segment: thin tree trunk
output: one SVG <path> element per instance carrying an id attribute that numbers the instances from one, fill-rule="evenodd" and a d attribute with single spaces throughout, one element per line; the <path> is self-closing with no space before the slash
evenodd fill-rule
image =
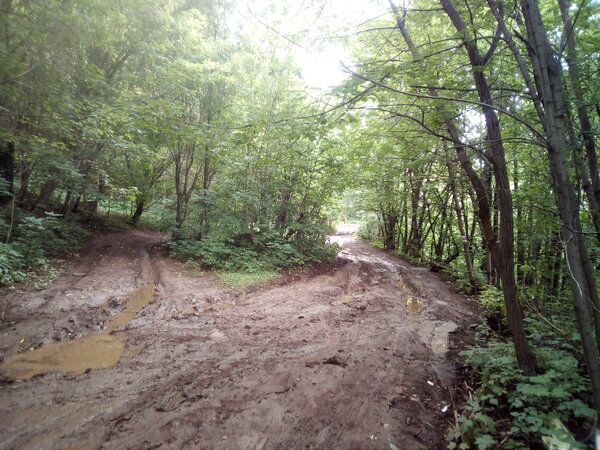
<path id="1" fill-rule="evenodd" d="M 458 227 L 463 247 L 463 252 L 467 269 L 467 274 L 471 287 L 471 293 L 477 292 L 479 288 L 477 280 L 475 276 L 472 257 L 470 249 L 470 245 L 463 220 L 462 211 L 459 200 L 454 171 L 452 165 L 450 158 L 446 157 L 446 161 L 447 165 L 454 208 L 456 213 Z"/>
<path id="2" fill-rule="evenodd" d="M 410 229 L 410 235 L 407 252 L 410 256 L 419 257 L 421 253 L 421 232 L 422 232 L 418 218 L 418 214 L 420 209 L 419 200 L 421 189 L 421 180 L 414 181 L 411 191 L 411 206 Z"/>
<path id="3" fill-rule="evenodd" d="M 25 207 L 27 203 L 27 198 L 29 195 L 29 184 L 31 176 L 33 169 L 33 164 L 21 163 L 20 174 L 20 185 L 19 190 L 17 194 L 17 201 L 20 206 Z"/>
<path id="4" fill-rule="evenodd" d="M 145 203 L 143 200 L 136 200 L 136 208 L 133 214 L 129 220 L 130 224 L 136 225 L 138 222 L 144 211 Z"/>
<path id="5" fill-rule="evenodd" d="M 202 197 L 202 205 L 203 209 L 202 214 L 202 231 L 203 237 L 207 237 L 209 230 L 209 204 L 208 193 L 210 185 L 210 153 L 209 144 L 207 143 L 204 148 L 203 167 L 203 177 L 202 184 L 203 188 Z"/>
<path id="6" fill-rule="evenodd" d="M 10 204 L 14 194 L 14 157 L 15 147 L 14 142 L 2 142 L 0 145 L 0 178 L 4 182 L 0 186 L 0 208 L 4 207 Z"/>

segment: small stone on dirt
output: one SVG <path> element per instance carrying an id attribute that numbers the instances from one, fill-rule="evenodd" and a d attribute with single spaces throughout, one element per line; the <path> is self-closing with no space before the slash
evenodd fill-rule
<path id="1" fill-rule="evenodd" d="M 337 365 L 343 367 L 343 368 L 347 367 L 347 364 L 344 362 L 339 360 L 337 356 L 333 356 L 323 361 L 323 364 Z"/>
<path id="2" fill-rule="evenodd" d="M 226 338 L 225 334 L 223 334 L 220 330 L 216 329 L 211 333 L 210 338 L 214 340 L 221 340 Z"/>

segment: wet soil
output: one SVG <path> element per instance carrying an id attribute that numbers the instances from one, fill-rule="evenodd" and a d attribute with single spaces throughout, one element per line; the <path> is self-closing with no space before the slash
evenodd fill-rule
<path id="1" fill-rule="evenodd" d="M 346 235 L 331 237 L 343 247 L 337 265 L 287 276 L 269 284 L 243 288 L 223 287 L 211 275 L 196 276 L 160 252 L 160 234 L 138 231 L 104 234 L 94 238 L 83 258 L 73 258 L 68 272 L 42 291 L 22 289 L 2 293 L 4 308 L 0 329 L 0 448 L 208 448 L 212 449 L 267 448 L 444 448 L 444 430 L 453 420 L 453 385 L 457 377 L 456 353 L 472 338 L 471 325 L 481 320 L 476 305 L 432 272 L 408 263 Z"/>

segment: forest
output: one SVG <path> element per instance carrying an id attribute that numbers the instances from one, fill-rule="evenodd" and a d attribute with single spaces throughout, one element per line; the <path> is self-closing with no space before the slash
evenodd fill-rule
<path id="1" fill-rule="evenodd" d="M 596 448 L 600 443 L 600 299 L 597 286 L 600 263 L 600 181 L 597 152 L 600 129 L 600 3 L 596 0 L 368 0 L 346 3 L 334 0 L 291 2 L 224 0 L 3 0 L 0 7 L 0 286 L 7 290 L 24 283 L 44 285 L 60 275 L 54 261 L 82 246 L 97 228 L 153 230 L 169 236 L 164 245 L 171 256 L 197 271 L 238 274 L 257 280 L 334 262 L 340 248 L 327 239 L 337 223 L 356 223 L 360 239 L 442 275 L 483 310 L 474 344 L 460 353 L 469 376 L 456 414 L 444 435 L 447 448 Z M 333 86 L 310 86 L 300 54 L 325 55 L 341 74 Z"/>

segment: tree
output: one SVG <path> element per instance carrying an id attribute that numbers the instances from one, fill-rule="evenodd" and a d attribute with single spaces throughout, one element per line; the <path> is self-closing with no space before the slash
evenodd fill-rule
<path id="1" fill-rule="evenodd" d="M 600 305 L 593 272 L 581 226 L 576 192 L 569 175 L 568 154 L 569 150 L 566 102 L 563 89 L 562 71 L 559 64 L 559 60 L 550 43 L 537 2 L 523 0 L 520 4 L 527 34 L 527 51 L 534 79 L 529 77 L 529 69 L 510 32 L 503 22 L 501 11 L 495 3 L 490 1 L 490 7 L 514 56 L 529 91 L 541 125 L 543 129 L 554 193 L 562 225 L 561 235 L 565 250 L 565 256 L 572 286 L 572 294 L 585 357 L 594 395 L 595 408 L 600 414 L 600 360 L 598 352 L 600 341 Z M 565 29 L 564 33 L 571 33 L 572 29 Z M 564 14 L 563 21 L 569 23 Z M 594 340 L 594 327 L 597 334 Z"/>

